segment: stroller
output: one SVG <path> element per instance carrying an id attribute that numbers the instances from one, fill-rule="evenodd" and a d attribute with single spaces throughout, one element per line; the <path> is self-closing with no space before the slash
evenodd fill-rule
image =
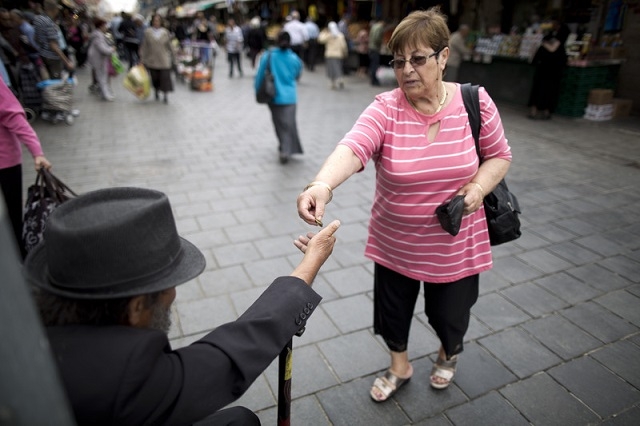
<path id="1" fill-rule="evenodd" d="M 42 95 L 37 85 L 40 80 L 38 71 L 33 63 L 20 64 L 18 71 L 18 80 L 19 82 L 18 97 L 24 109 L 28 121 L 33 122 L 37 117 L 42 107 Z"/>
<path id="2" fill-rule="evenodd" d="M 40 117 L 55 124 L 62 121 L 69 125 L 73 124 L 75 117 L 79 115 L 79 111 L 72 109 L 72 99 L 74 84 L 73 78 L 71 75 L 65 79 L 49 80 L 40 81 L 36 86 L 41 90 L 42 98 L 42 105 Z"/>
<path id="3" fill-rule="evenodd" d="M 75 117 L 79 115 L 79 111 L 72 109 L 72 97 L 74 84 L 72 75 L 63 80 L 41 80 L 36 66 L 32 63 L 20 64 L 19 71 L 19 98 L 24 109 L 28 122 L 33 122 L 38 116 L 55 124 L 61 121 L 65 121 L 69 125 L 73 124 Z"/>

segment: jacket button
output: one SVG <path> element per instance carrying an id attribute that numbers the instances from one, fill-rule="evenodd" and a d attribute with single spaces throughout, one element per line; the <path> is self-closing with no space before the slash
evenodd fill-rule
<path id="1" fill-rule="evenodd" d="M 302 312 L 299 316 L 302 320 L 306 320 L 307 316 L 303 313 Z"/>
<path id="2" fill-rule="evenodd" d="M 302 325 L 302 320 L 300 320 L 299 318 L 295 320 L 295 324 L 299 326 Z"/>
<path id="3" fill-rule="evenodd" d="M 305 313 L 303 314 L 309 315 L 310 313 L 310 309 L 306 308 L 304 308 L 303 312 Z"/>
<path id="4" fill-rule="evenodd" d="M 314 307 L 312 303 L 308 302 L 306 306 L 308 307 L 306 308 L 312 309 Z"/>

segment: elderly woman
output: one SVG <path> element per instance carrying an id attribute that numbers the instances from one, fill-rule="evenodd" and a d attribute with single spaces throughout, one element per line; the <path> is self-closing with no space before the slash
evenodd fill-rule
<path id="1" fill-rule="evenodd" d="M 355 173 L 362 171 L 370 159 L 376 164 L 376 186 L 365 256 L 374 261 L 374 331 L 384 339 L 390 351 L 391 364 L 389 369 L 374 381 L 370 396 L 376 402 L 386 401 L 414 375 L 408 354 L 408 338 L 416 300 L 423 282 L 426 316 L 441 342 L 437 357 L 430 374 L 431 387 L 445 389 L 452 381 L 470 319 L 470 310 L 478 296 L 479 274 L 492 268 L 491 250 L 482 200 L 506 174 L 510 164 L 511 154 L 496 105 L 482 87 L 479 91 L 481 118 L 480 147 L 483 163 L 479 163 L 459 84 L 444 82 L 442 78 L 449 56 L 449 32 L 444 15 L 436 8 L 411 13 L 396 27 L 388 44 L 394 58 L 391 62 L 399 88 L 377 95 L 328 158 L 314 179 L 297 198 L 299 216 L 309 224 L 320 224 L 333 190 Z M 435 212 L 436 207 L 457 195 L 464 195 L 464 215 L 459 233 L 454 237 L 441 229 Z"/>
<path id="2" fill-rule="evenodd" d="M 144 37 L 140 49 L 141 61 L 145 66 L 148 69 L 155 92 L 155 100 L 161 99 L 159 93 L 163 91 L 163 103 L 168 104 L 168 92 L 173 92 L 173 83 L 171 77 L 172 66 L 174 59 L 171 43 L 172 36 L 167 29 L 162 26 L 162 17 L 156 13 L 152 18 L 150 27 L 145 30 Z"/>
<path id="3" fill-rule="evenodd" d="M 112 55 L 115 51 L 115 47 L 107 37 L 106 34 L 108 27 L 107 21 L 101 18 L 96 18 L 94 21 L 95 28 L 90 37 L 90 46 L 88 50 L 88 61 L 92 68 L 103 99 L 107 101 L 113 101 L 115 98 L 110 84 L 109 65 Z"/>
<path id="4" fill-rule="evenodd" d="M 318 37 L 318 43 L 325 45 L 325 58 L 327 74 L 330 84 L 330 89 L 336 89 L 336 83 L 341 90 L 344 86 L 343 69 L 343 62 L 348 54 L 348 46 L 344 34 L 338 29 L 338 25 L 334 21 L 328 23 L 328 28 L 322 31 Z"/>

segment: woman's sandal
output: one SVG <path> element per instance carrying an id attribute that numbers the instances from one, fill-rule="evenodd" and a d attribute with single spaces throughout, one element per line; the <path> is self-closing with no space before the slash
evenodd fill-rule
<path id="1" fill-rule="evenodd" d="M 406 383 L 411 379 L 411 376 L 407 378 L 401 378 L 395 375 L 388 369 L 383 376 L 375 379 L 373 386 L 370 392 L 370 395 L 373 400 L 378 403 L 386 401 L 391 397 Z M 373 388 L 377 388 L 384 396 L 384 399 L 380 399 L 373 393 Z"/>
<path id="2" fill-rule="evenodd" d="M 443 359 L 439 355 L 431 370 L 430 382 L 431 386 L 436 389 L 443 389 L 447 388 L 450 384 L 453 378 L 456 371 L 456 367 L 458 359 L 458 355 L 454 355 L 450 360 Z M 438 378 L 444 380 L 444 382 L 438 382 L 434 381 L 434 378 Z"/>

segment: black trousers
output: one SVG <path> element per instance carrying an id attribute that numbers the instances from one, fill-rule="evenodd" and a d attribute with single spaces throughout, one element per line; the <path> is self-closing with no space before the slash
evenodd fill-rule
<path id="1" fill-rule="evenodd" d="M 311 39 L 308 41 L 308 45 L 304 52 L 305 60 L 306 65 L 308 70 L 314 71 L 317 59 L 317 55 L 318 47 L 317 39 Z"/>
<path id="2" fill-rule="evenodd" d="M 420 288 L 420 281 L 409 278 L 376 263 L 374 269 L 374 332 L 382 336 L 390 350 L 396 352 L 403 352 L 407 350 L 409 333 L 414 310 Z M 476 274 L 451 283 L 441 284 L 436 284 L 424 282 L 425 314 L 440 340 L 447 357 L 462 353 L 464 336 L 468 328 L 470 317 L 470 310 L 477 300 L 479 289 L 479 275 Z"/>
<path id="3" fill-rule="evenodd" d="M 0 186 L 6 205 L 10 221 L 15 235 L 17 247 L 19 247 L 23 259 L 26 254 L 21 244 L 22 234 L 22 218 L 23 214 L 22 197 L 22 168 L 20 163 L 18 165 L 3 169 L 0 169 Z"/>
<path id="4" fill-rule="evenodd" d="M 241 60 L 240 53 L 238 52 L 228 52 L 227 57 L 229 65 L 229 77 L 233 76 L 234 63 L 236 64 L 239 74 L 242 77 L 243 73 L 241 65 Z"/>

